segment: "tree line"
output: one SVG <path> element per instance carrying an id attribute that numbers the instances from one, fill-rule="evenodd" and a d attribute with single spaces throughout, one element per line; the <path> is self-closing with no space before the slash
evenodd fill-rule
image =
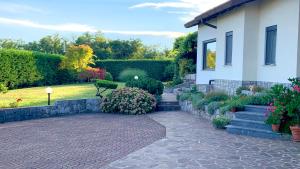
<path id="1" fill-rule="evenodd" d="M 100 60 L 107 59 L 154 59 L 173 58 L 175 57 L 171 51 L 166 49 L 162 51 L 154 46 L 148 46 L 142 43 L 142 41 L 138 39 L 124 40 L 112 40 L 107 38 L 101 33 L 95 33 L 93 34 L 89 33 L 85 33 L 77 37 L 72 40 L 67 40 L 58 35 L 59 34 L 46 36 L 39 40 L 31 42 L 25 42 L 22 40 L 4 39 L 0 39 L 0 48 L 7 49 L 18 49 L 25 50 L 34 51 L 52 54 L 60 54 L 64 55 L 70 46 L 87 45 L 92 48 L 95 60 L 102 59 Z"/>

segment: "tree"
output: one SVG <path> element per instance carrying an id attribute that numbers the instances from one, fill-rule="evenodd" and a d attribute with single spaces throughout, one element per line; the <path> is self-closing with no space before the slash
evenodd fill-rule
<path id="1" fill-rule="evenodd" d="M 64 55 L 66 56 L 62 63 L 62 67 L 68 69 L 73 69 L 77 71 L 77 72 L 81 72 L 88 67 L 89 64 L 93 63 L 93 61 L 92 56 L 93 58 L 93 52 L 92 48 L 87 45 L 71 45 L 67 50 L 66 54 Z"/>
<path id="2" fill-rule="evenodd" d="M 24 42 L 21 40 L 4 39 L 3 39 L 1 39 L 0 42 L 0 48 L 11 49 L 23 49 L 24 45 Z"/>

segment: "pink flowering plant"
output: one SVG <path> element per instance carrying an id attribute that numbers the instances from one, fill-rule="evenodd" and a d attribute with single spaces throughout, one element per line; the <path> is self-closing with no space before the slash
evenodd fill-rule
<path id="1" fill-rule="evenodd" d="M 110 113 L 119 113 L 133 115 L 139 115 L 148 113 L 153 112 L 156 106 L 156 100 L 154 96 L 143 90 L 136 88 L 121 88 L 123 89 L 119 89 L 115 90 L 102 99 L 101 108 L 103 112 Z"/>
<path id="2" fill-rule="evenodd" d="M 287 110 L 286 106 L 290 100 L 289 93 L 290 93 L 288 88 L 283 86 L 284 85 L 276 85 L 271 88 L 271 93 L 269 94 L 273 95 L 271 97 L 273 98 L 273 102 L 269 104 L 268 111 L 266 114 L 267 118 L 268 117 L 266 121 L 267 124 L 280 125 L 281 123 L 282 117 L 286 114 Z"/>
<path id="3" fill-rule="evenodd" d="M 290 99 L 286 106 L 287 112 L 288 112 L 288 116 L 294 120 L 297 124 L 299 127 L 300 125 L 300 80 L 296 78 L 293 78 L 288 80 L 292 83 L 290 90 L 289 88 L 289 99 Z"/>

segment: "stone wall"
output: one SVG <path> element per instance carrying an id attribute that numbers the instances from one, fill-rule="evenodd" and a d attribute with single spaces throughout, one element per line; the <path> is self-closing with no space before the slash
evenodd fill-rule
<path id="1" fill-rule="evenodd" d="M 248 86 L 252 85 L 259 86 L 265 88 L 270 88 L 276 84 L 278 84 L 279 83 L 272 82 L 254 81 L 243 81 L 231 80 L 217 79 L 213 81 L 212 85 L 198 85 L 198 89 L 203 92 L 207 93 L 208 91 L 215 90 L 220 90 L 225 91 L 229 94 L 231 95 L 235 95 L 237 89 L 242 86 Z M 288 82 L 282 85 L 289 86 Z"/>
<path id="2" fill-rule="evenodd" d="M 186 112 L 191 113 L 191 114 L 200 116 L 200 117 L 210 121 L 217 115 L 219 114 L 219 113 L 218 109 L 214 115 L 210 115 L 207 110 L 207 105 L 205 109 L 205 111 L 194 109 L 196 108 L 193 108 L 191 101 L 180 101 L 179 103 L 181 107 L 181 110 Z M 230 112 L 227 112 L 226 115 L 228 117 L 233 120 L 234 114 Z"/>
<path id="3" fill-rule="evenodd" d="M 0 109 L 0 123 L 16 121 L 20 121 L 27 120 L 43 118 L 54 117 L 84 113 L 97 113 L 101 112 L 100 105 L 100 99 L 82 99 L 80 100 L 70 100 L 58 101 L 52 106 L 46 106 L 30 107 L 18 108 Z"/>

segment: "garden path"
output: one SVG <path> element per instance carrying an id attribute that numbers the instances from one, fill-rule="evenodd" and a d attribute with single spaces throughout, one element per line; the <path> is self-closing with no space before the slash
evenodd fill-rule
<path id="1" fill-rule="evenodd" d="M 300 143 L 294 143 L 290 141 L 283 141 L 263 139 L 249 137 L 229 134 L 222 130 L 217 130 L 213 128 L 209 122 L 196 116 L 183 112 L 161 112 L 149 115 L 152 118 L 165 126 L 167 130 L 167 134 L 166 138 L 158 141 L 133 153 L 127 155 L 125 158 L 115 161 L 102 169 L 300 169 Z"/>

